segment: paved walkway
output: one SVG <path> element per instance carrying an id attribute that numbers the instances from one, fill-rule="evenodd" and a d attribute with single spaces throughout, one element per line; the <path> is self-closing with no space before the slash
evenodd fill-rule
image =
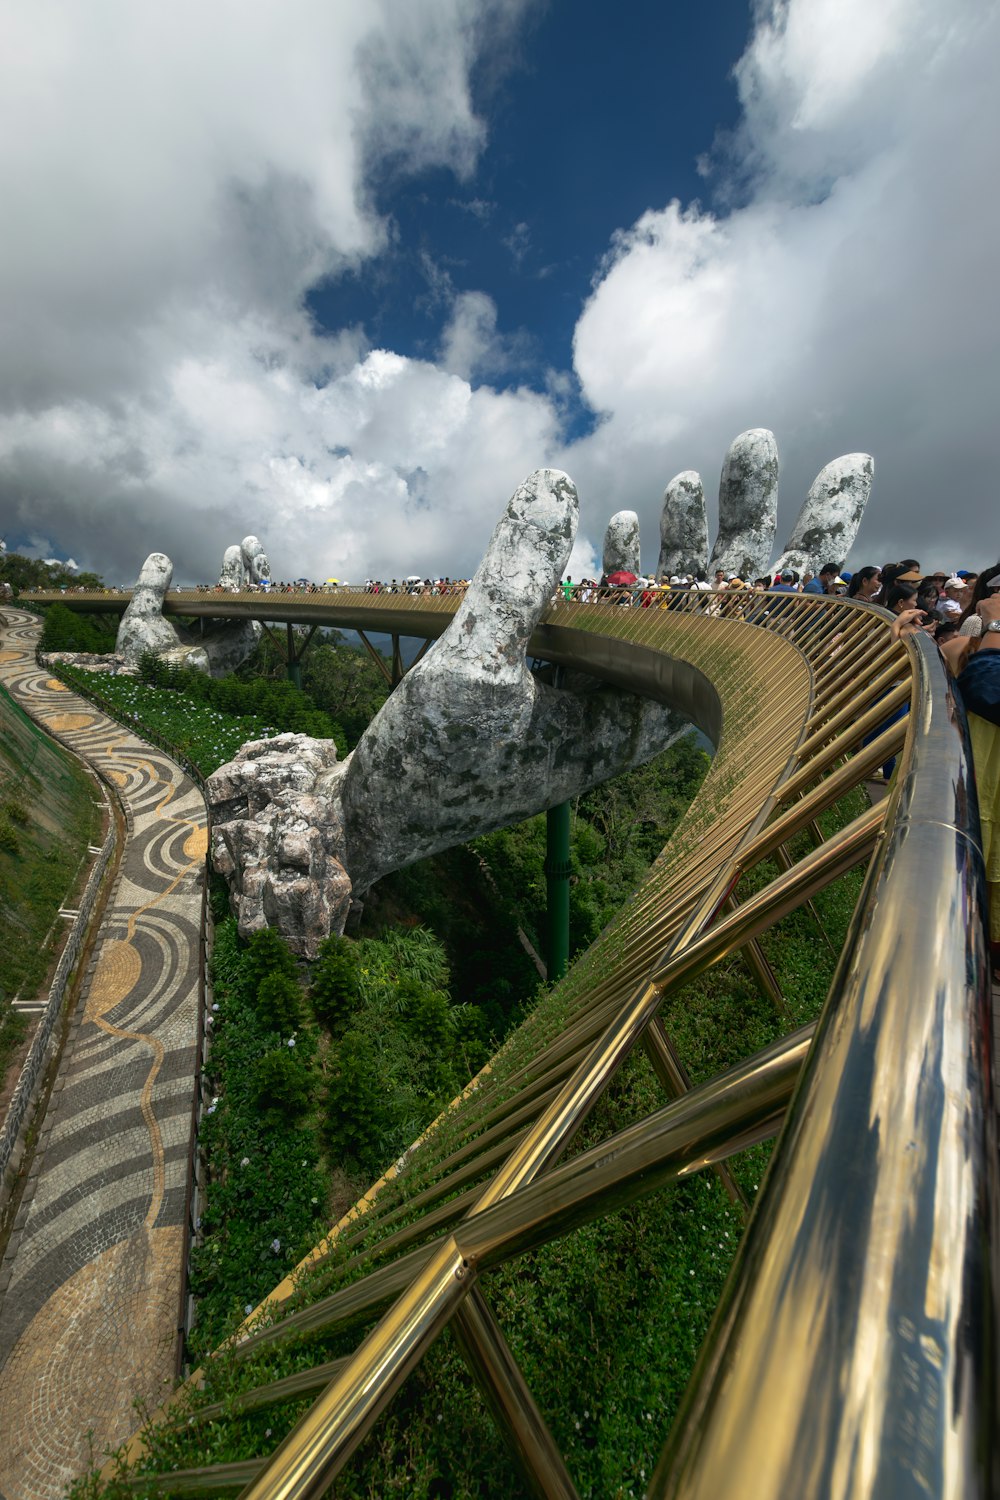
<path id="1" fill-rule="evenodd" d="M 49 1500 L 89 1465 L 87 1431 L 93 1431 L 95 1456 L 121 1442 L 135 1428 L 134 1400 L 156 1403 L 173 1376 L 181 1274 L 186 1247 L 184 1212 L 198 1018 L 198 944 L 206 835 L 205 810 L 199 791 L 167 756 L 136 738 L 35 666 L 37 627 L 30 615 L 9 609 L 0 642 L 0 679 L 23 707 L 116 785 L 129 813 L 130 833 L 86 981 L 11 1243 L 0 1274 L 0 1495 L 6 1500 Z"/>

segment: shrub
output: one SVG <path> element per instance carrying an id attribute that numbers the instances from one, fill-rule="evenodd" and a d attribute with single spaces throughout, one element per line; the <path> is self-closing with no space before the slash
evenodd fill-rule
<path id="1" fill-rule="evenodd" d="M 421 985 L 416 981 L 406 978 L 399 982 L 397 990 L 407 1028 L 419 1043 L 424 1053 L 444 1053 L 454 1035 L 449 999 L 444 993 Z"/>
<path id="2" fill-rule="evenodd" d="M 298 972 L 296 961 L 277 930 L 269 927 L 253 933 L 248 941 L 246 959 L 243 968 L 244 981 L 254 994 L 264 978 L 273 973 L 280 973 L 293 980 L 297 980 Z"/>
<path id="3" fill-rule="evenodd" d="M 342 1031 L 358 1005 L 360 996 L 360 963 L 355 945 L 340 937 L 330 937 L 321 946 L 318 959 L 313 968 L 309 996 L 311 1007 L 316 1018 L 335 1036 Z"/>
<path id="4" fill-rule="evenodd" d="M 254 1084 L 257 1108 L 266 1116 L 294 1119 L 307 1112 L 311 1102 L 310 1074 L 287 1047 L 275 1048 L 263 1056 L 256 1066 Z"/>
<path id="5" fill-rule="evenodd" d="M 265 975 L 257 987 L 256 1008 L 262 1026 L 285 1037 L 290 1036 L 299 1026 L 301 1018 L 302 993 L 296 979 L 278 969 Z"/>
<path id="6" fill-rule="evenodd" d="M 211 1015 L 213 1040 L 206 1071 L 214 1095 L 203 1113 L 199 1134 L 207 1170 L 199 1240 L 191 1255 L 191 1289 L 198 1301 L 198 1321 L 191 1340 L 192 1352 L 212 1348 L 319 1236 L 326 1221 L 328 1179 L 319 1162 L 318 1131 L 308 1111 L 320 1088 L 314 1036 L 305 1030 L 277 1045 L 274 1029 L 264 1023 L 256 1003 L 258 988 L 277 973 L 281 989 L 295 981 L 280 966 L 296 967 L 284 944 L 275 947 L 267 936 L 245 945 L 239 938 L 235 921 L 227 918 L 216 926 L 211 966 L 215 988 Z"/>
<path id="7" fill-rule="evenodd" d="M 354 1161 L 374 1175 L 384 1166 L 379 1148 L 387 1125 L 387 1112 L 384 1089 L 379 1085 L 376 1052 L 371 1039 L 355 1030 L 347 1030 L 341 1040 L 334 1058 L 333 1072 L 327 1089 L 325 1137 L 333 1157 Z"/>
<path id="8" fill-rule="evenodd" d="M 116 643 L 116 633 L 101 627 L 92 618 L 72 611 L 62 604 L 53 604 L 45 611 L 40 644 L 43 651 L 66 651 L 105 654 L 114 652 Z"/>

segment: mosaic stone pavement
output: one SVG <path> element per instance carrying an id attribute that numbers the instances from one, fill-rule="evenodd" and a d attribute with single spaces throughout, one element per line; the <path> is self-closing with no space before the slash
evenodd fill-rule
<path id="1" fill-rule="evenodd" d="M 198 1018 L 198 949 L 206 835 L 205 809 L 199 790 L 165 754 L 140 741 L 36 666 L 37 623 L 24 612 L 7 609 L 0 637 L 0 679 L 18 703 L 114 784 L 127 808 L 129 835 L 64 1057 L 5 1267 L 11 1276 L 0 1301 L 0 1496 L 5 1500 L 44 1500 L 59 1495 L 89 1464 L 88 1429 L 97 1458 L 125 1439 L 137 1424 L 132 1402 L 157 1403 L 173 1376 L 185 1232 L 186 1166 L 190 1145 Z"/>

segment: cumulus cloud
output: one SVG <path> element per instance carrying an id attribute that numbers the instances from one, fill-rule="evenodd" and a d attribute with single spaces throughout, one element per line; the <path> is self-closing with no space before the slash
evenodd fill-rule
<path id="1" fill-rule="evenodd" d="M 999 133 L 993 62 L 1000 39 L 1000 9 L 964 0 L 776 0 L 759 7 L 754 35 L 735 73 L 745 113 L 738 131 L 718 145 L 714 167 L 725 212 L 674 202 L 651 209 L 615 239 L 576 330 L 575 360 L 584 395 L 603 417 L 594 433 L 562 457 L 588 493 L 600 494 L 603 512 L 627 503 L 641 512 L 645 545 L 653 554 L 659 494 L 675 470 L 699 468 L 712 495 L 725 447 L 735 433 L 758 424 L 776 431 L 784 469 L 779 527 L 790 524 L 813 475 L 841 451 L 868 450 L 876 457 L 875 489 L 853 559 L 881 561 L 913 548 L 933 566 L 975 561 L 999 549 L 992 525 L 992 427 L 1000 314 L 994 286 L 1000 211 L 990 183 Z"/>
<path id="2" fill-rule="evenodd" d="M 209 8 L 187 0 L 159 9 L 103 0 L 82 9 L 66 0 L 24 0 L 7 8 L 0 71 L 0 171 L 6 230 L 0 242 L 0 292 L 6 323 L 0 358 L 0 499 L 9 530 L 41 532 L 114 577 L 129 577 L 152 547 L 171 553 L 179 576 L 205 577 L 216 568 L 225 545 L 252 529 L 266 537 L 280 571 L 297 573 L 317 549 L 333 560 L 348 541 L 370 571 L 389 564 L 394 505 L 428 509 L 430 493 L 444 518 L 478 489 L 458 472 L 479 445 L 516 484 L 531 444 L 546 441 L 547 408 L 513 424 L 521 398 L 478 396 L 449 373 L 368 350 L 361 329 L 320 334 L 303 309 L 309 287 L 379 252 L 389 230 L 371 206 L 371 173 L 442 166 L 467 179 L 483 143 L 484 127 L 473 111 L 468 77 L 481 47 L 494 47 L 517 21 L 525 0 L 392 0 L 291 0 L 281 7 Z"/>
<path id="3" fill-rule="evenodd" d="M 574 371 L 539 370 L 536 387 L 499 390 L 535 353 L 486 290 L 456 291 L 447 272 L 427 263 L 428 295 L 446 321 L 436 361 L 372 347 L 363 327 L 317 330 L 305 307 L 316 281 L 362 266 L 400 231 L 374 209 L 374 184 L 433 166 L 449 169 L 471 214 L 493 214 L 474 177 L 487 126 L 473 108 L 469 74 L 485 61 L 495 70 L 528 0 L 292 0 L 275 7 L 134 6 L 126 0 L 12 0 L 0 60 L 0 174 L 6 225 L 0 241 L 0 529 L 118 579 L 132 578 L 148 550 L 168 551 L 179 579 L 212 576 L 226 546 L 252 530 L 265 539 L 277 576 L 470 572 L 515 484 L 542 463 L 566 468 L 580 488 L 584 524 L 570 571 L 591 571 L 608 516 L 623 507 L 641 514 L 647 568 L 656 561 L 661 490 L 677 470 L 699 468 L 711 496 L 729 439 L 753 425 L 774 429 L 784 463 L 779 527 L 790 523 L 813 476 L 835 454 L 866 449 L 876 456 L 875 488 L 854 561 L 915 551 L 934 566 L 970 563 L 1000 548 L 988 525 L 999 318 L 995 266 L 1000 214 L 993 188 L 998 104 L 993 77 L 1000 9 L 977 0 L 757 0 L 751 41 L 735 72 L 742 120 L 706 154 L 708 205 L 662 199 L 612 237 L 575 331 Z M 560 425 L 579 393 L 598 416 L 589 436 L 567 444 Z"/>

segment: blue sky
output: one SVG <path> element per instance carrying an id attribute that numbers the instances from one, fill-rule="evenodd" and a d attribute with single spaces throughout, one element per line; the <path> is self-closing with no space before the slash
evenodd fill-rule
<path id="1" fill-rule="evenodd" d="M 994 562 L 995 413 L 1000 316 L 997 294 L 1000 7 L 996 0 L 693 0 L 671 5 L 572 0 L 311 0 L 138 8 L 128 0 L 10 0 L 0 61 L 0 180 L 6 217 L 0 255 L 0 535 L 36 555 L 66 557 L 128 583 L 150 550 L 166 551 L 180 581 L 215 578 L 225 548 L 251 531 L 263 538 L 277 577 L 471 572 L 512 489 L 537 466 L 565 468 L 579 487 L 582 518 L 570 572 L 593 568 L 609 515 L 624 507 L 640 514 L 645 567 L 655 566 L 663 487 L 681 469 L 703 474 L 711 525 L 726 446 L 750 426 L 774 431 L 782 463 L 776 554 L 815 474 L 840 453 L 872 453 L 876 480 L 851 564 L 915 554 L 934 568 Z"/>
<path id="2" fill-rule="evenodd" d="M 538 7 L 500 80 L 473 72 L 474 99 L 489 120 L 489 134 L 471 181 L 457 184 L 453 172 L 439 168 L 410 176 L 384 163 L 371 184 L 376 209 L 394 220 L 393 244 L 350 275 L 330 278 L 309 292 L 308 304 L 322 325 L 333 329 L 360 319 L 372 341 L 414 358 L 434 358 L 454 293 L 485 291 L 498 307 L 498 333 L 508 341 L 510 365 L 488 371 L 490 383 L 502 389 L 524 383 L 544 391 L 547 370 L 571 371 L 574 326 L 613 233 L 668 196 L 690 199 L 711 196 L 711 184 L 698 173 L 698 162 L 720 130 L 733 128 L 740 114 L 731 72 L 746 44 L 750 22 L 746 0 L 685 0 L 673 5 L 641 0 L 617 8 L 602 0 L 557 0 Z M 594 413 L 574 401 L 569 435 L 591 426 Z"/>

